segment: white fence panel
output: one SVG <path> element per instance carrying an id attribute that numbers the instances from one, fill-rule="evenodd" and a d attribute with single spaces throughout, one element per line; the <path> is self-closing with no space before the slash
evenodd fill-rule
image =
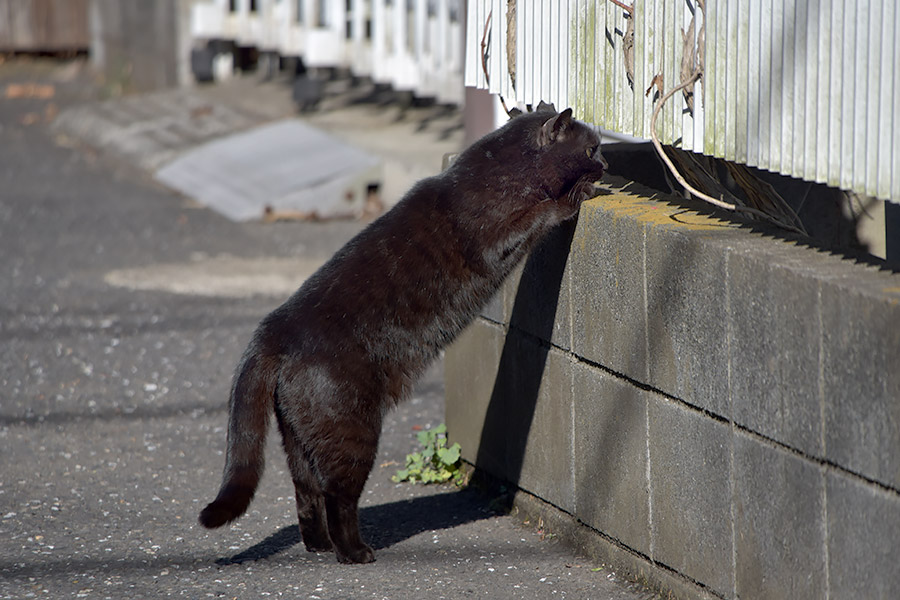
<path id="1" fill-rule="evenodd" d="M 900 29 L 900 10 L 894 0 L 870 0 L 860 5 L 832 0 L 506 0 L 468 0 L 465 85 L 484 88 L 509 100 L 535 105 L 542 100 L 574 109 L 578 117 L 613 131 L 649 139 L 649 121 L 660 95 L 682 82 L 691 70 L 689 58 L 695 50 L 702 51 L 703 71 L 690 102 L 679 92 L 663 109 L 656 125 L 662 142 L 698 152 L 890 200 L 900 201 L 900 46 L 895 40 Z"/>

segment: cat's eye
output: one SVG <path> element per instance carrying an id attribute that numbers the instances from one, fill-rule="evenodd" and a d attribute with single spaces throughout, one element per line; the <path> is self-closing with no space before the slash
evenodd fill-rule
<path id="1" fill-rule="evenodd" d="M 593 158 L 594 155 L 597 149 L 597 146 L 593 146 L 586 149 L 586 154 L 588 158 Z"/>

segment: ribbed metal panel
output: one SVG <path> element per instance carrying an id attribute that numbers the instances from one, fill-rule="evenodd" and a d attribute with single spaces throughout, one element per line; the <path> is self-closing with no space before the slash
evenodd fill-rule
<path id="1" fill-rule="evenodd" d="M 694 88 L 693 114 L 681 93 L 671 98 L 656 123 L 663 143 L 896 202 L 900 201 L 900 72 L 900 11 L 895 0 L 864 0 L 852 3 L 836 0 L 705 0 L 705 15 L 695 0 L 633 0 L 633 62 L 627 59 L 624 50 L 630 12 L 608 0 L 468 0 L 466 85 L 486 88 L 518 103 L 537 104 L 540 100 L 573 107 L 578 117 L 607 129 L 649 139 L 649 121 L 659 95 L 656 87 L 645 93 L 658 74 L 666 91 L 682 81 L 682 57 L 697 43 L 705 23 L 703 76 Z M 507 11 L 515 5 L 514 35 L 509 37 Z M 510 74 L 510 62 L 515 61 L 515 84 Z M 490 44 L 483 63 L 482 42 Z M 693 32 L 686 44 L 682 32 Z"/>

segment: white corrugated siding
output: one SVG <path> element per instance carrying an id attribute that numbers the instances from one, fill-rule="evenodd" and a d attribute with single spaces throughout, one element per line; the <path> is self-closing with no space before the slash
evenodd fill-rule
<path id="1" fill-rule="evenodd" d="M 628 22 L 625 10 L 609 0 L 517 0 L 515 48 L 507 55 L 507 0 L 468 0 L 466 85 L 486 88 L 513 101 L 535 104 L 541 100 L 573 108 L 578 117 L 607 129 L 649 139 L 649 120 L 654 107 L 654 92 L 645 94 L 655 74 L 661 74 L 666 92 L 681 81 L 682 37 L 695 14 L 694 43 L 705 20 L 704 74 L 696 86 L 693 116 L 680 93 L 667 102 L 657 123 L 661 141 L 698 152 L 896 202 L 900 201 L 900 54 L 900 11 L 895 0 L 864 0 L 850 3 L 838 0 L 706 0 L 706 15 L 693 0 L 634 0 L 634 87 L 629 86 L 622 46 Z M 481 42 L 490 39 L 486 80 L 482 62 Z M 515 56 L 516 80 L 514 88 L 508 70 L 511 55 Z"/>

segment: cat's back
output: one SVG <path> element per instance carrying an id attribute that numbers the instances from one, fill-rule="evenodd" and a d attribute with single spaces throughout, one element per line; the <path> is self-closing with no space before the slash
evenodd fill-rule
<path id="1" fill-rule="evenodd" d="M 402 325 L 444 308 L 441 301 L 465 275 L 466 268 L 454 227 L 447 213 L 453 210 L 450 194 L 452 183 L 443 174 L 418 182 L 398 204 L 354 237 L 317 271 L 283 304 L 265 318 L 260 325 L 260 331 L 282 344 L 299 343 L 305 339 L 349 338 L 369 334 L 386 322 Z"/>

